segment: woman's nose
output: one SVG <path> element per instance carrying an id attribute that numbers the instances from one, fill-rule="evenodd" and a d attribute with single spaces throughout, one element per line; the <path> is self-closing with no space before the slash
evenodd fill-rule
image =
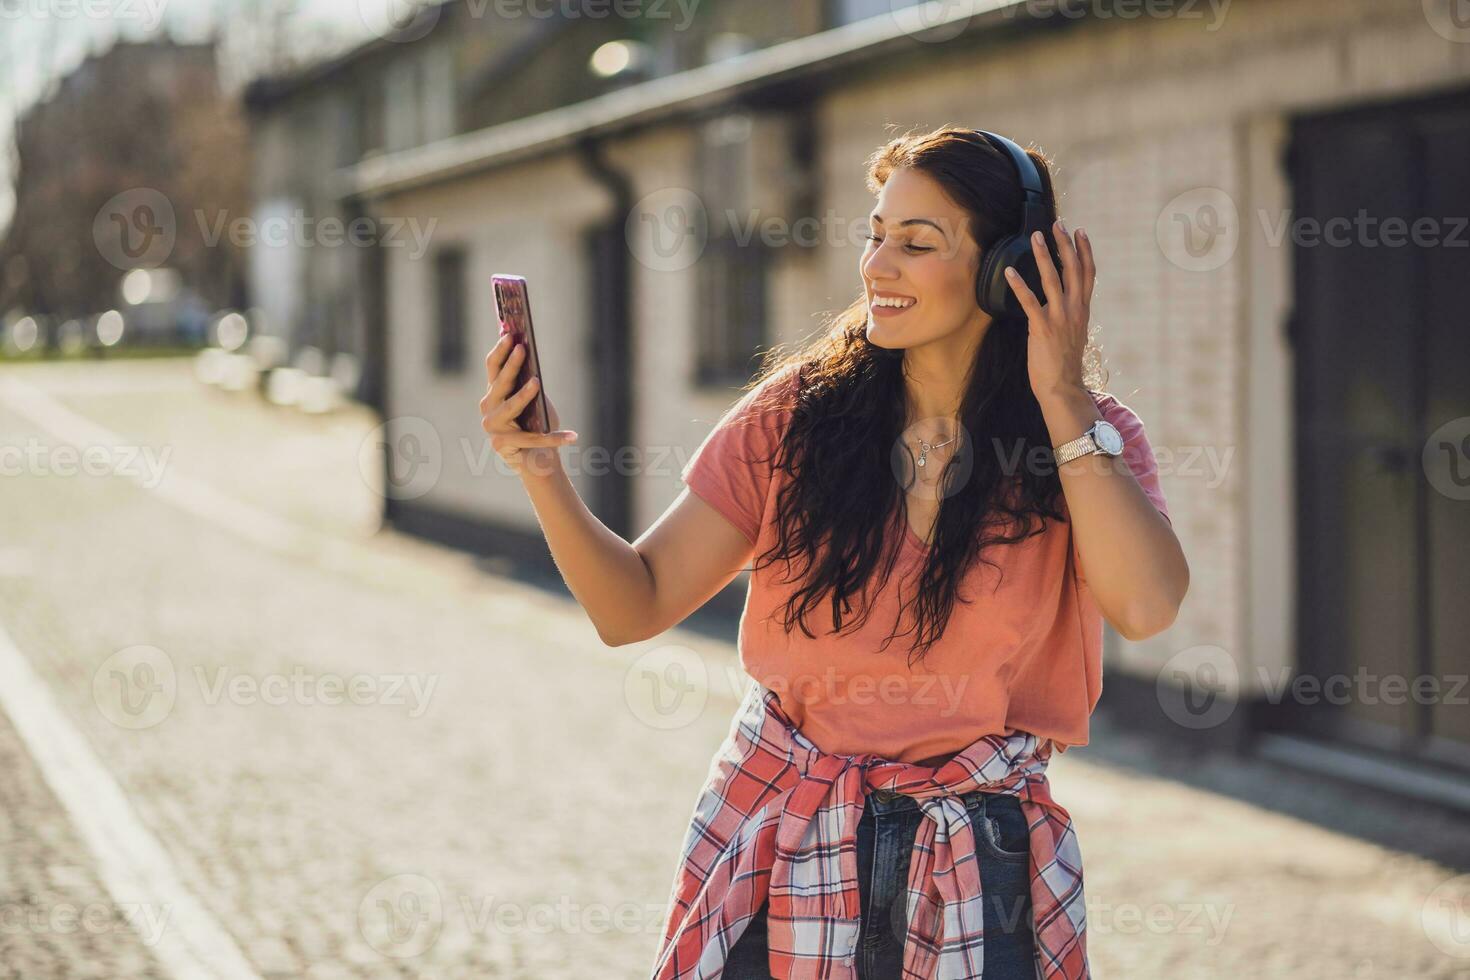
<path id="1" fill-rule="evenodd" d="M 865 259 L 862 266 L 864 274 L 869 280 L 891 279 L 896 277 L 896 272 L 891 261 L 880 246 Z"/>

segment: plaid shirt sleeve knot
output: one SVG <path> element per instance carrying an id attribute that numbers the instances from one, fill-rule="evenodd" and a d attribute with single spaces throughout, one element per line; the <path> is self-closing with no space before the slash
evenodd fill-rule
<path id="1" fill-rule="evenodd" d="M 866 756 L 825 755 L 790 722 L 773 691 L 753 682 L 698 796 L 674 881 L 652 980 L 692 980 L 719 976 L 729 950 L 767 899 L 771 975 L 779 980 L 856 980 L 856 950 L 861 927 L 855 835 L 869 790 L 887 789 L 916 798 L 925 817 L 916 834 L 906 890 L 908 924 L 904 950 L 904 980 L 981 980 L 984 961 L 984 918 L 975 831 L 960 795 L 976 790 L 1017 796 L 1030 827 L 1030 885 L 1038 980 L 1089 980 L 1081 855 L 1069 813 L 1051 798 L 1045 771 L 1049 756 L 1030 732 L 982 736 L 939 769 Z"/>

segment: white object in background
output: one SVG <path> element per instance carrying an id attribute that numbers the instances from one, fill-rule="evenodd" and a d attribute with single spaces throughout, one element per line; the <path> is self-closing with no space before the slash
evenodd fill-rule
<path id="1" fill-rule="evenodd" d="M 226 352 L 216 347 L 208 347 L 201 350 L 196 357 L 194 369 L 195 377 L 202 383 L 210 385 L 220 385 L 224 379 L 224 359 L 228 356 Z"/>
<path id="2" fill-rule="evenodd" d="M 253 387 L 257 382 L 258 372 L 254 361 L 248 354 L 228 353 L 224 355 L 224 366 L 222 388 L 232 391 L 242 391 Z"/>
<path id="3" fill-rule="evenodd" d="M 361 362 L 357 356 L 348 352 L 339 352 L 332 357 L 330 375 L 337 384 L 339 392 L 347 397 L 356 392 L 361 376 Z"/>
<path id="4" fill-rule="evenodd" d="M 237 351 L 245 344 L 248 334 L 248 325 L 245 317 L 237 311 L 227 311 L 219 315 L 214 324 L 214 330 L 217 343 L 224 349 L 233 352 Z"/>
<path id="5" fill-rule="evenodd" d="M 246 343 L 247 352 L 253 357 L 259 370 L 268 371 L 286 363 L 286 344 L 283 338 L 271 335 L 254 334 Z"/>
<path id="6" fill-rule="evenodd" d="M 297 354 L 294 360 L 294 366 L 309 375 L 321 375 L 325 373 L 325 358 L 322 351 L 318 348 L 313 346 L 304 346 Z"/>
<path id="7" fill-rule="evenodd" d="M 119 310 L 107 310 L 97 318 L 96 329 L 97 337 L 100 344 L 105 347 L 116 346 L 122 339 L 125 332 L 125 319 Z"/>
<path id="8" fill-rule="evenodd" d="M 288 367 L 280 367 L 271 371 L 267 385 L 267 398 L 271 403 L 284 406 L 295 405 L 300 400 L 304 382 L 308 376 L 300 368 Z"/>
<path id="9" fill-rule="evenodd" d="M 299 405 L 303 411 L 314 414 L 329 412 L 337 407 L 341 399 L 337 383 L 332 377 L 316 376 L 305 377 L 302 384 Z"/>
<path id="10" fill-rule="evenodd" d="M 24 353 L 29 351 L 36 345 L 40 331 L 40 325 L 34 317 L 26 316 L 16 321 L 8 330 L 5 338 L 7 349 L 16 353 Z"/>
<path id="11" fill-rule="evenodd" d="M 86 348 L 86 342 L 82 324 L 79 320 L 71 319 L 62 323 L 58 331 L 58 345 L 62 354 L 74 355 Z"/>

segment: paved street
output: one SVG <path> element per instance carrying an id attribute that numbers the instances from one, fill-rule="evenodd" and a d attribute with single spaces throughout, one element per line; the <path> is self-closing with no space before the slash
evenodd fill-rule
<path id="1" fill-rule="evenodd" d="M 721 640 L 678 629 L 650 643 L 610 650 L 567 596 L 493 573 L 463 554 L 376 528 L 377 496 L 358 468 L 358 450 L 378 421 L 360 409 L 316 418 L 196 384 L 186 360 L 0 367 L 0 447 L 36 447 L 20 472 L 0 475 L 0 656 L 16 658 L 0 737 L 0 977 L 187 977 L 196 961 L 241 977 L 630 978 L 646 977 L 688 811 L 739 695 L 732 623 Z M 1098 978 L 1470 978 L 1470 827 L 1457 820 L 1243 763 L 1178 764 L 1144 742 L 1095 729 L 1093 744 L 1054 762 L 1053 790 L 1077 819 L 1086 865 L 1093 961 Z M 114 464 L 110 472 L 67 475 L 65 442 L 94 446 Z M 72 753 L 57 729 L 80 736 Z"/>

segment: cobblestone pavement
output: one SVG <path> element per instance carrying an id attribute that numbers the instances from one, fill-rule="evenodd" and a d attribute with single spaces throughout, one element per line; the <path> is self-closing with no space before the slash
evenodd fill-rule
<path id="1" fill-rule="evenodd" d="M 86 978 L 134 977 L 164 979 L 148 949 L 167 919 L 165 910 L 114 899 L 99 881 L 90 858 L 8 720 L 0 716 L 0 830 L 0 976 L 17 978 L 55 976 Z"/>
<path id="2" fill-rule="evenodd" d="M 729 642 L 677 629 L 650 643 L 609 650 L 568 596 L 480 570 L 468 556 L 375 527 L 376 497 L 358 473 L 357 449 L 377 421 L 360 409 L 316 419 L 194 384 L 186 360 L 10 367 L 0 378 L 0 446 L 57 445 L 56 428 L 87 437 L 86 421 L 168 457 L 164 481 L 34 472 L 0 477 L 0 622 L 170 856 L 180 880 L 231 935 L 259 977 L 416 977 L 635 978 L 647 976 L 688 812 L 744 682 Z M 1235 763 L 1193 764 L 1176 779 L 1153 745 L 1096 728 L 1093 743 L 1053 762 L 1053 791 L 1076 817 L 1086 861 L 1092 956 L 1098 978 L 1192 977 L 1470 978 L 1470 883 L 1454 860 L 1470 861 L 1470 831 L 1460 822 Z M 89 906 L 122 914 L 96 877 L 95 863 L 7 724 L 1 718 L 0 976 L 161 977 L 145 917 L 132 929 L 59 930 L 20 909 Z M 1357 812 L 1352 829 L 1317 816 Z M 695 693 L 669 702 L 671 682 Z"/>

